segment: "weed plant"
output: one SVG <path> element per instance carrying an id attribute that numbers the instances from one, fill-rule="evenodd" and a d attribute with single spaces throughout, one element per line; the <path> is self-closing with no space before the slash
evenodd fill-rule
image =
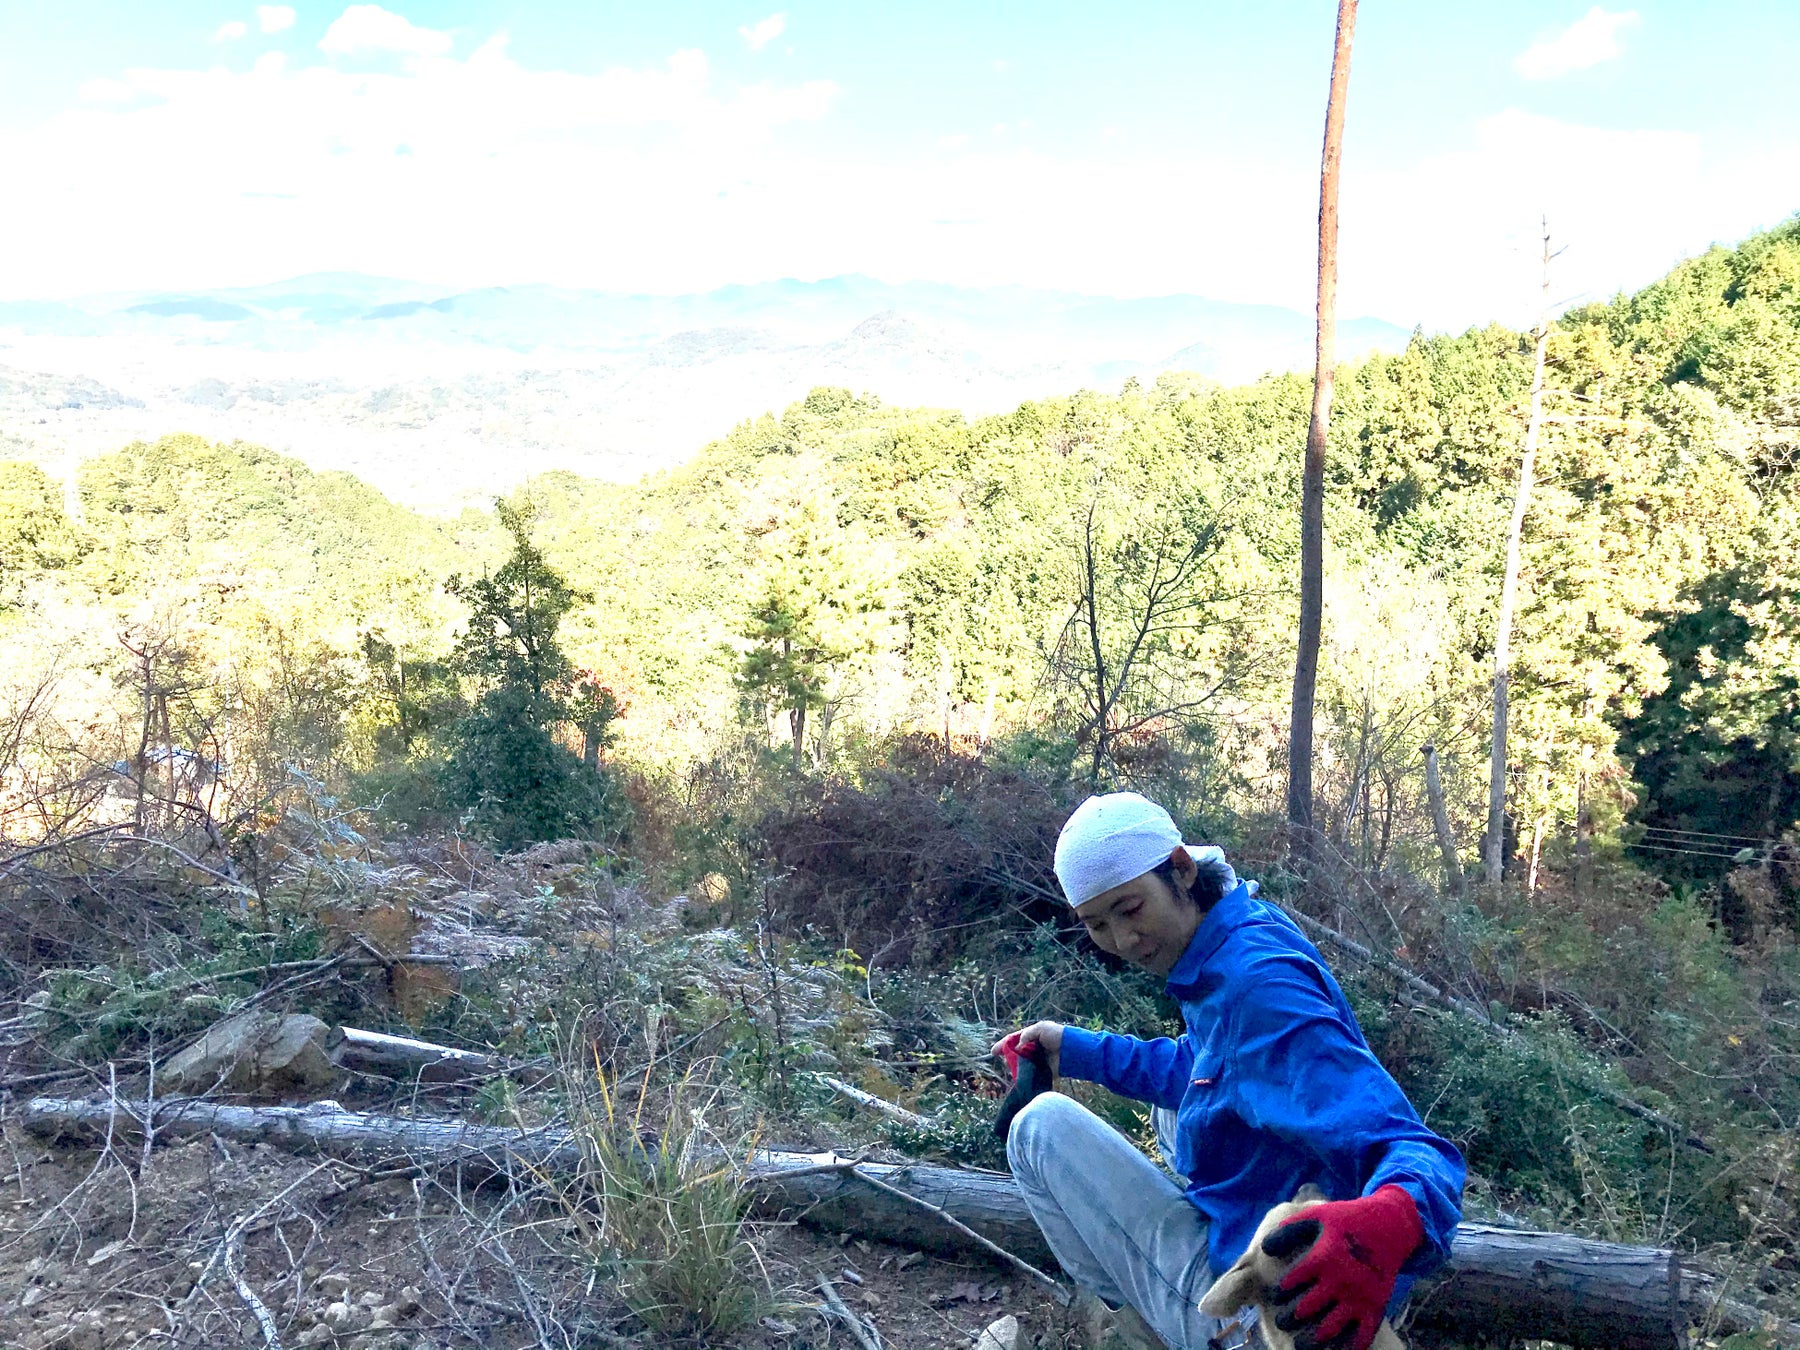
<path id="1" fill-rule="evenodd" d="M 748 1201 L 740 1167 L 748 1147 L 740 1140 L 733 1149 L 710 1127 L 708 1115 L 724 1111 L 719 1092 L 687 1074 L 659 1094 L 650 1091 L 648 1070 L 629 1111 L 597 1055 L 585 1064 L 565 1062 L 564 1085 L 582 1161 L 575 1185 L 563 1193 L 571 1228 L 591 1270 L 616 1288 L 628 1308 L 653 1332 L 699 1345 L 727 1336 L 755 1322 L 769 1300 L 757 1277 L 759 1256 L 745 1221 Z"/>

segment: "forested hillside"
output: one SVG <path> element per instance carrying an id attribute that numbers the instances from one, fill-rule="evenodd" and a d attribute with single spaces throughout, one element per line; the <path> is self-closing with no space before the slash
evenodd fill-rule
<path id="1" fill-rule="evenodd" d="M 987 1033 L 1042 1014 L 1152 1032 L 1168 1024 L 1158 990 L 1081 945 L 1056 900 L 1048 853 L 1066 809 L 1094 784 L 1139 787 L 1289 904 L 1359 945 L 1331 949 L 1372 1042 L 1428 1118 L 1469 1156 L 1471 1211 L 1711 1254 L 1736 1294 L 1794 1300 L 1800 1049 L 1800 220 L 1685 262 L 1644 291 L 1563 313 L 1549 334 L 1547 413 L 1521 545 L 1503 884 L 1481 881 L 1497 604 L 1533 370 L 1532 336 L 1497 327 L 1428 338 L 1341 370 L 1331 430 L 1317 787 L 1328 858 L 1304 878 L 1283 857 L 1282 807 L 1308 379 L 1280 374 L 1231 388 L 1172 373 L 1114 396 L 1081 391 L 976 421 L 833 387 L 743 424 L 680 467 L 628 487 L 551 473 L 488 510 L 442 522 L 258 448 L 175 435 L 88 462 L 67 486 L 22 461 L 0 464 L 0 837 L 19 856 L 20 913 L 107 870 L 83 854 L 52 875 L 41 860 L 109 829 L 133 848 L 103 893 L 159 896 L 199 875 L 238 916 L 114 954 L 45 920 L 1 951 L 0 985 L 61 1059 L 90 1069 L 192 1033 L 247 993 L 244 951 L 305 963 L 357 913 L 420 905 L 503 885 L 538 964 L 466 973 L 457 997 L 394 993 L 393 1020 L 518 1056 L 567 1049 L 580 1025 L 643 1073 L 689 1074 L 703 1052 L 759 1114 L 844 1128 L 808 1071 L 827 1070 L 930 1117 L 883 1136 L 916 1152 L 994 1162 L 981 1058 Z M 564 884 L 611 896 L 687 897 L 654 942 L 609 911 L 557 926 Z M 532 843 L 583 838 L 582 867 L 534 883 Z M 1422 746 L 1440 759 L 1449 834 L 1434 827 Z M 482 1109 L 524 1120 L 504 1093 Z"/>
<path id="2" fill-rule="evenodd" d="M 1217 823 L 1273 802 L 1291 645 L 1296 476 L 1308 396 L 1305 380 L 1287 375 L 1228 390 L 1170 377 L 1115 398 L 1083 393 L 974 423 L 821 389 L 783 415 L 749 421 L 684 467 L 631 491 L 552 477 L 533 489 L 546 553 L 598 598 L 575 622 L 576 645 L 630 690 L 629 734 L 659 741 L 683 729 L 696 753 L 743 698 L 746 661 L 780 613 L 804 639 L 786 674 L 796 693 L 748 690 L 772 711 L 807 705 L 806 757 L 821 766 L 855 735 L 922 726 L 973 742 L 1024 729 L 1060 736 L 1058 753 L 1088 774 L 1139 776 L 1179 756 L 1190 805 Z M 1800 227 L 1791 226 L 1689 262 L 1643 293 L 1565 314 L 1551 338 L 1550 425 L 1524 541 L 1513 806 L 1524 861 L 1568 860 L 1578 830 L 1603 850 L 1667 848 L 1678 830 L 1774 839 L 1800 814 L 1792 725 L 1793 471 L 1800 419 Z M 1422 741 L 1441 748 L 1462 846 L 1475 852 L 1486 754 L 1487 667 L 1531 361 L 1526 336 L 1494 328 L 1414 341 L 1403 355 L 1364 362 L 1343 378 L 1332 428 L 1326 671 L 1331 828 L 1371 862 L 1415 836 Z M 1644 858 L 1648 864 L 1700 867 L 1690 854 Z M 1101 584 L 1091 597 L 1083 581 L 1090 556 Z"/>

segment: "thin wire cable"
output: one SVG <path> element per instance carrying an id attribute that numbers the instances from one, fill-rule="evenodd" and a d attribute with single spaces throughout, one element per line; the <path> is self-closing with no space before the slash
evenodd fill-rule
<path id="1" fill-rule="evenodd" d="M 1644 831 L 1677 835 L 1685 835 L 1732 840 L 1749 840 L 1759 843 L 1769 843 L 1775 841 L 1771 835 L 1745 836 L 1687 829 L 1678 827 L 1666 827 L 1650 825 L 1636 826 Z"/>
<path id="2" fill-rule="evenodd" d="M 1729 861 L 1735 861 L 1737 854 L 1732 852 L 1713 852 L 1697 849 L 1681 848 L 1639 841 L 1625 843 L 1624 847 Z"/>

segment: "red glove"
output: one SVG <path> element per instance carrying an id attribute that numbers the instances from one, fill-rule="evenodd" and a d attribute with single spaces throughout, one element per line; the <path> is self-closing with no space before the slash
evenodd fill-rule
<path id="1" fill-rule="evenodd" d="M 1016 1080 L 1018 1073 L 1021 1054 L 1019 1048 L 1022 1031 L 1016 1031 L 1006 1036 L 994 1047 L 994 1051 L 1006 1062 L 1010 1075 Z"/>
<path id="2" fill-rule="evenodd" d="M 1413 1197 L 1398 1185 L 1388 1184 L 1369 1196 L 1347 1201 L 1320 1203 L 1267 1236 L 1262 1245 L 1265 1253 L 1283 1260 L 1305 1253 L 1278 1285 L 1276 1326 L 1294 1333 L 1297 1350 L 1309 1350 L 1328 1345 L 1367 1350 L 1380 1326 L 1402 1266 L 1424 1240 L 1423 1226 Z"/>

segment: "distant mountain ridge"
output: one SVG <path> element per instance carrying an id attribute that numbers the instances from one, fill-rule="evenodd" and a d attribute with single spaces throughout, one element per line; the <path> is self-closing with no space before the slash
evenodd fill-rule
<path id="1" fill-rule="evenodd" d="M 678 462 L 745 416 L 783 406 L 815 384 L 844 384 L 894 402 L 993 412 L 1032 398 L 1183 370 L 1230 382 L 1311 364 L 1312 317 L 1294 310 L 1181 295 L 1121 299 L 1022 287 L 966 288 L 931 282 L 890 283 L 859 275 L 729 285 L 693 295 L 658 296 L 531 284 L 464 289 L 334 271 L 247 287 L 0 302 L 0 365 L 13 368 L 0 387 L 0 451 L 51 461 L 111 450 L 125 440 L 187 430 L 226 439 L 253 439 L 325 467 L 351 469 L 403 500 L 431 508 L 504 489 L 525 473 L 559 467 L 619 479 Z M 1407 328 L 1360 317 L 1339 325 L 1344 357 L 1404 347 Z M 96 396 L 70 399 L 71 380 Z"/>

